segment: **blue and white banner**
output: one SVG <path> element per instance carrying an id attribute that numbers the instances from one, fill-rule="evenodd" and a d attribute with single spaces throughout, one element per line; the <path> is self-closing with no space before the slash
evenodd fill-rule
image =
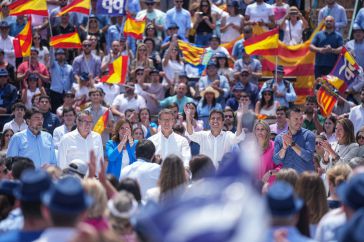
<path id="1" fill-rule="evenodd" d="M 125 9 L 126 1 L 128 0 L 98 0 L 97 3 L 96 9 L 96 13 L 102 15 L 116 16 L 125 15 Z"/>

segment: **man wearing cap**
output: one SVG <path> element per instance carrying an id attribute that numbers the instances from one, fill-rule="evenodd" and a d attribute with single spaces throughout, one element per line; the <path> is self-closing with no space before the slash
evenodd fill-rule
<path id="1" fill-rule="evenodd" d="M 17 92 L 16 87 L 11 84 L 8 83 L 9 76 L 7 70 L 5 69 L 0 69 L 0 114 L 10 114 L 11 112 L 11 108 L 15 103 L 17 99 Z M 1 120 L 0 122 L 4 122 L 5 120 Z"/>
<path id="2" fill-rule="evenodd" d="M 182 8 L 183 4 L 183 0 L 174 0 L 174 5 L 176 6 L 167 11 L 166 16 L 165 23 L 165 27 L 166 29 L 173 23 L 177 24 L 179 28 L 178 31 L 178 35 L 188 38 L 189 31 L 191 27 L 191 17 L 190 12 L 185 9 Z"/>
<path id="3" fill-rule="evenodd" d="M 73 69 L 74 77 L 76 81 L 79 81 L 81 73 L 85 72 L 89 74 L 92 79 L 94 79 L 94 82 L 98 82 L 97 81 L 101 75 L 101 58 L 95 55 L 91 52 L 91 41 L 89 40 L 84 40 L 82 43 L 82 47 L 83 53 L 76 57 L 74 60 L 72 65 Z"/>
<path id="4" fill-rule="evenodd" d="M 18 69 L 17 70 L 17 78 L 18 80 L 23 82 L 24 83 L 25 81 L 31 73 L 37 75 L 42 81 L 43 85 L 47 83 L 48 85 L 50 80 L 50 76 L 47 67 L 43 64 L 38 61 L 38 56 L 39 52 L 36 48 L 32 47 L 31 49 L 31 53 L 30 60 L 25 61 L 19 65 Z"/>
<path id="5" fill-rule="evenodd" d="M 261 78 L 262 74 L 262 66 L 261 62 L 257 59 L 256 58 L 252 58 L 249 54 L 246 53 L 244 48 L 242 48 L 242 58 L 239 59 L 235 61 L 234 66 L 234 71 L 238 74 L 243 71 L 241 70 L 247 69 L 249 72 L 249 78 L 248 80 L 252 83 L 256 85 L 258 85 L 259 79 Z"/>
<path id="6" fill-rule="evenodd" d="M 146 9 L 139 11 L 136 16 L 137 19 L 143 19 L 145 16 L 147 20 L 147 24 L 153 24 L 157 31 L 158 36 L 161 37 L 164 30 L 166 14 L 160 10 L 156 8 L 156 0 L 144 0 L 144 4 L 146 5 Z"/>
<path id="7" fill-rule="evenodd" d="M 45 219 L 52 226 L 44 231 L 36 242 L 68 241 L 71 241 L 76 235 L 76 226 L 84 219 L 86 211 L 92 204 L 94 202 L 90 196 L 83 189 L 80 179 L 73 177 L 66 177 L 61 179 L 46 192 L 42 195 L 42 204 L 43 202 L 42 212 Z"/>
<path id="8" fill-rule="evenodd" d="M 21 156 L 26 157 L 30 159 L 34 162 L 36 168 L 40 168 L 46 166 L 50 164 L 57 165 L 57 164 L 52 137 L 48 132 L 42 131 L 43 127 L 43 115 L 37 108 L 33 108 L 26 114 L 26 119 L 28 124 L 28 128 L 18 133 L 14 134 L 9 144 L 7 153 L 7 157 Z"/>
<path id="9" fill-rule="evenodd" d="M 177 24 L 173 23 L 171 23 L 168 27 L 166 31 L 166 35 L 167 35 L 162 42 L 161 49 L 162 50 L 164 50 L 170 47 L 170 44 L 175 41 L 175 42 L 178 40 L 182 40 L 186 42 L 187 40 L 187 38 L 178 34 L 178 30 L 179 28 Z"/>
<path id="10" fill-rule="evenodd" d="M 190 114 L 190 104 L 183 109 L 186 115 L 186 123 L 187 125 L 186 130 L 187 136 L 190 140 L 195 142 L 200 145 L 200 154 L 210 157 L 216 167 L 218 167 L 222 161 L 223 155 L 231 150 L 233 146 L 239 143 L 245 139 L 245 133 L 242 126 L 242 116 L 243 114 L 240 109 L 237 114 L 237 126 L 235 134 L 230 131 L 223 131 L 224 125 L 224 115 L 223 111 L 214 109 L 210 113 L 209 118 L 209 122 L 211 130 L 194 132 L 192 124 L 192 118 Z"/>
<path id="11" fill-rule="evenodd" d="M 264 89 L 269 88 L 273 90 L 274 94 L 274 101 L 278 101 L 279 102 L 281 106 L 289 107 L 290 103 L 293 103 L 296 99 L 297 97 L 294 89 L 292 83 L 288 81 L 283 79 L 284 75 L 284 70 L 283 66 L 278 66 L 277 65 L 276 70 L 273 71 L 274 78 L 265 82 L 262 87 L 259 94 L 259 99 L 263 98 L 262 97 L 262 92 Z"/>
<path id="12" fill-rule="evenodd" d="M 315 78 L 317 78 L 329 74 L 333 68 L 341 52 L 343 41 L 341 34 L 335 31 L 335 19 L 331 16 L 327 16 L 325 19 L 325 29 L 317 33 L 314 37 L 310 45 L 310 50 L 316 53 L 315 62 Z"/>
<path id="13" fill-rule="evenodd" d="M 67 168 L 63 169 L 63 174 L 66 175 L 73 175 L 82 179 L 85 178 L 86 175 L 88 171 L 88 167 L 89 167 L 88 163 L 80 159 L 74 159 L 76 160 L 71 161 Z"/>
<path id="14" fill-rule="evenodd" d="M 286 234 L 285 241 L 308 242 L 312 242 L 315 241 L 306 236 L 302 235 L 296 227 L 297 222 L 298 223 L 300 211 L 304 204 L 304 200 L 297 198 L 291 185 L 285 182 L 279 181 L 270 187 L 266 196 L 266 199 L 269 210 L 272 217 L 271 223 L 271 227 L 267 234 L 266 242 L 271 242 L 276 241 L 276 233 L 282 232 Z"/>
<path id="15" fill-rule="evenodd" d="M 2 49 L 0 49 L 0 69 L 6 69 L 8 71 L 9 77 L 9 83 L 13 84 L 15 86 L 19 89 L 20 87 L 18 82 L 16 81 L 15 76 L 15 67 L 9 63 L 9 62 L 5 60 L 5 51 Z"/>
<path id="16" fill-rule="evenodd" d="M 256 2 L 248 5 L 245 12 L 245 20 L 246 20 L 245 24 L 258 25 L 262 27 L 266 30 L 267 30 L 271 29 L 275 27 L 275 23 L 274 14 L 272 6 L 267 3 L 264 2 L 264 0 L 256 0 Z"/>
<path id="17" fill-rule="evenodd" d="M 14 117 L 13 120 L 10 121 L 4 125 L 3 130 L 9 129 L 13 130 L 14 133 L 16 133 L 26 129 L 28 127 L 26 122 L 24 118 L 26 110 L 26 106 L 21 102 L 17 102 L 19 103 L 15 103 L 12 107 L 12 113 Z"/>
<path id="18" fill-rule="evenodd" d="M 193 102 L 194 100 L 190 97 L 186 96 L 188 87 L 185 83 L 178 83 L 176 89 L 176 95 L 168 97 L 160 101 L 160 104 L 161 108 L 166 108 L 172 104 L 173 103 L 177 103 L 177 104 L 179 108 L 179 113 L 183 113 L 183 110 L 186 103 Z"/>
<path id="19" fill-rule="evenodd" d="M 13 230 L 3 234 L 0 237 L 0 242 L 30 242 L 38 239 L 41 234 L 50 224 L 46 221 L 42 215 L 41 208 L 41 198 L 42 194 L 46 192 L 50 187 L 52 183 L 51 177 L 48 174 L 48 173 L 42 170 L 27 170 L 22 173 L 20 180 L 20 186 L 16 187 L 13 192 L 20 204 L 21 213 L 24 219 L 24 224 L 20 230 Z"/>
<path id="20" fill-rule="evenodd" d="M 228 81 L 226 77 L 217 73 L 217 66 L 216 62 L 211 60 L 207 65 L 206 70 L 207 75 L 200 78 L 198 82 L 198 84 L 200 92 L 202 92 L 207 86 L 211 86 L 220 93 L 220 97 L 217 101 L 221 103 L 223 105 L 225 98 L 229 95 L 230 89 L 230 87 Z"/>
<path id="21" fill-rule="evenodd" d="M 220 46 L 221 42 L 220 38 L 216 35 L 212 35 L 210 39 L 209 40 L 209 47 L 206 48 L 206 51 L 211 52 L 213 56 L 214 55 L 220 52 L 224 53 L 225 55 L 229 57 L 230 55 L 226 48 L 222 46 Z"/>
<path id="22" fill-rule="evenodd" d="M 345 8 L 336 2 L 336 0 L 326 0 L 324 1 L 328 4 L 327 5 L 321 8 L 318 14 L 318 23 L 321 23 L 323 19 L 324 19 L 328 16 L 332 16 L 335 20 L 335 28 L 337 32 L 343 34 L 344 29 L 347 25 L 348 24 L 346 12 Z"/>
<path id="23" fill-rule="evenodd" d="M 62 111 L 62 115 L 63 125 L 60 126 L 54 129 L 53 134 L 53 138 L 54 146 L 56 150 L 56 152 L 58 152 L 58 148 L 61 140 L 63 136 L 67 133 L 72 131 L 75 127 L 76 122 L 76 111 L 71 107 L 65 107 Z"/>
<path id="24" fill-rule="evenodd" d="M 87 161 L 91 160 L 90 159 L 90 153 L 93 149 L 96 157 L 96 161 L 100 161 L 104 156 L 102 140 L 101 135 L 93 131 L 92 132 L 93 125 L 92 114 L 88 111 L 84 110 L 78 113 L 76 121 L 77 127 L 76 129 L 64 135 L 61 141 L 59 146 L 58 153 L 59 167 L 63 169 L 67 167 L 70 162 L 75 159 L 79 159 Z"/>
<path id="25" fill-rule="evenodd" d="M 13 42 L 14 37 L 10 36 L 9 35 L 10 26 L 9 25 L 6 21 L 1 21 L 0 24 L 0 49 L 2 49 L 5 53 L 5 60 L 11 64 L 13 66 L 15 66 L 15 58 Z"/>
<path id="26" fill-rule="evenodd" d="M 71 65 L 66 62 L 66 55 L 65 50 L 61 49 L 56 49 L 55 54 L 56 61 L 52 60 L 50 68 L 51 72 L 50 96 L 52 104 L 52 111 L 55 113 L 58 107 L 62 105 L 62 101 L 64 97 L 64 94 L 72 89 L 72 85 L 74 82 L 73 69 Z"/>

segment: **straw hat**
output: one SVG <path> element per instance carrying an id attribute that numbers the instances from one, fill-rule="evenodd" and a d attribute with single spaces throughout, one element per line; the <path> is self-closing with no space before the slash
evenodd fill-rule
<path id="1" fill-rule="evenodd" d="M 219 92 L 212 87 L 210 86 L 209 86 L 207 87 L 200 93 L 202 98 L 203 97 L 205 97 L 203 96 L 207 93 L 213 93 L 216 100 L 218 98 L 220 94 L 219 93 Z"/>
<path id="2" fill-rule="evenodd" d="M 293 6 L 292 5 L 289 9 L 288 13 L 291 14 L 298 14 L 299 13 L 299 9 L 297 7 Z"/>

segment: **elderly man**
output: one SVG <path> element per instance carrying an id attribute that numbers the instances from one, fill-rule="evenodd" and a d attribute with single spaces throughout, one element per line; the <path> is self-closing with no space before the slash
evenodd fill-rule
<path id="1" fill-rule="evenodd" d="M 101 136 L 97 133 L 92 130 L 93 125 L 92 114 L 88 111 L 81 111 L 78 115 L 76 120 L 77 128 L 73 131 L 66 134 L 64 136 L 61 140 L 58 151 L 59 164 L 62 169 L 66 168 L 70 162 L 76 159 L 80 159 L 84 161 L 90 161 L 90 152 L 93 151 L 95 152 L 96 160 L 99 161 L 103 156 L 103 146 Z"/>

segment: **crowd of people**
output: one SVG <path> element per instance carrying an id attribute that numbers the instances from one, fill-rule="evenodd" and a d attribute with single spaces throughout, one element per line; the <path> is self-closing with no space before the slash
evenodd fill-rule
<path id="1" fill-rule="evenodd" d="M 0 15 L 0 202 L 0 241 L 274 241 L 278 242 L 319 241 L 364 241 L 364 80 L 361 72 L 338 100 L 331 114 L 324 118 L 315 95 L 307 96 L 303 105 L 296 105 L 297 95 L 294 82 L 287 79 L 284 66 L 275 66 L 271 78 L 263 77 L 261 57 L 247 54 L 243 43 L 254 35 L 254 26 L 259 25 L 264 31 L 279 27 L 279 39 L 287 45 L 296 45 L 305 42 L 313 21 L 305 18 L 304 1 L 281 1 L 200 0 L 195 2 L 186 0 L 129 0 L 125 3 L 128 14 L 139 19 L 145 18 L 146 26 L 142 40 L 123 35 L 125 16 L 98 15 L 96 10 L 97 0 L 91 0 L 90 16 L 74 12 L 57 15 L 70 1 L 64 0 L 47 0 L 49 17 L 32 16 L 32 44 L 30 57 L 16 58 L 13 41 L 27 23 L 28 16 L 9 16 L 9 0 L 2 0 Z M 364 69 L 364 7 L 358 12 L 353 25 L 353 39 L 343 37 L 348 22 L 345 9 L 334 0 L 325 0 L 325 6 L 318 11 L 317 23 L 323 21 L 325 28 L 314 36 L 309 47 L 316 55 L 314 67 L 316 79 L 329 74 L 344 46 L 354 56 L 359 66 Z M 207 49 L 212 54 L 201 77 L 192 75 L 179 47 L 179 40 Z M 123 84 L 104 83 L 100 80 L 109 74 L 111 64 L 120 56 L 128 56 L 128 72 Z M 82 44 L 80 49 L 49 48 L 49 37 L 75 32 L 79 34 Z M 248 210 L 253 218 L 245 223 L 261 222 L 259 231 L 251 231 L 255 235 L 231 239 L 245 226 L 232 220 Z M 244 38 L 236 41 L 231 53 L 221 45 L 235 40 L 243 34 Z M 187 212 L 176 213 L 197 197 L 201 198 Z M 235 202 L 247 196 L 244 202 L 257 200 L 242 209 Z M 207 198 L 211 197 L 220 203 L 213 212 Z M 241 189 L 232 183 L 225 184 L 222 177 L 228 177 L 240 183 Z M 219 182 L 218 186 L 204 190 L 209 181 Z M 159 211 L 164 211 L 157 222 L 152 219 Z M 103 130 L 96 132 L 101 119 Z M 195 237 L 187 238 L 192 230 Z M 173 226 L 176 232 L 166 230 Z"/>

